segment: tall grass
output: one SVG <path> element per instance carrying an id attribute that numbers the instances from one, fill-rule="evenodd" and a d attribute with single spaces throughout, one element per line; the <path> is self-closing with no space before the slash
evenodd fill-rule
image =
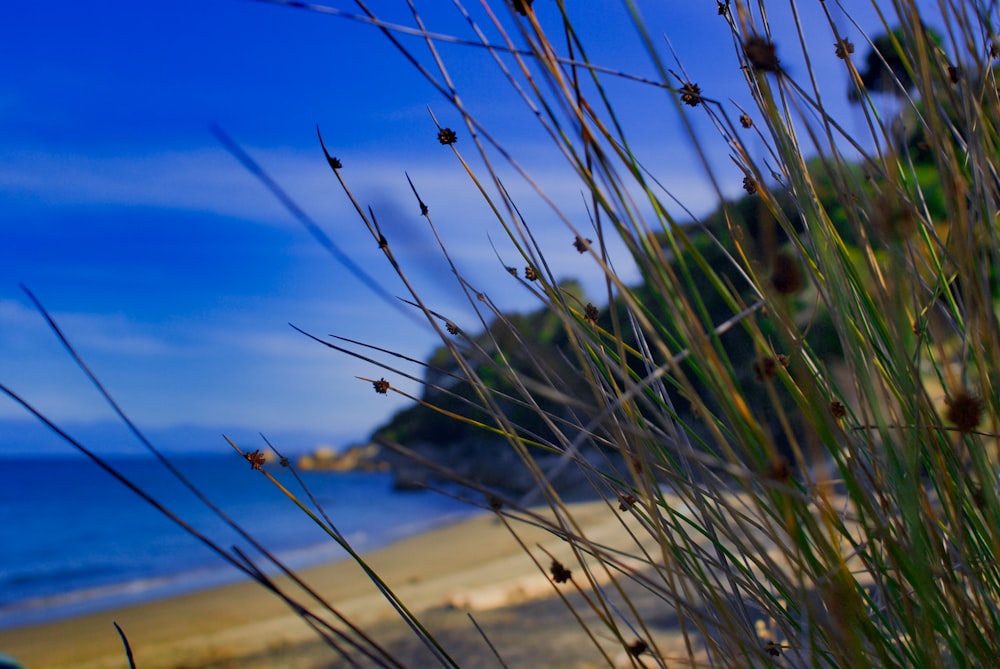
<path id="1" fill-rule="evenodd" d="M 573 549 L 564 557 L 534 556 L 559 582 L 571 568 L 602 623 L 588 637 L 615 638 L 637 663 L 671 664 L 619 585 L 634 580 L 676 614 L 688 664 L 719 666 L 790 664 L 801 666 L 987 666 L 1000 646 L 996 448 L 997 395 L 991 381 L 1000 359 L 995 313 L 998 200 L 994 4 L 972 2 L 943 4 L 930 17 L 915 2 L 899 1 L 879 7 L 883 25 L 868 26 L 869 43 L 852 45 L 830 18 L 827 50 L 804 52 L 805 72 L 786 71 L 781 54 L 816 42 L 797 21 L 798 3 L 790 2 L 796 33 L 773 34 L 766 19 L 770 3 L 719 2 L 754 108 L 741 110 L 680 77 L 640 18 L 638 4 L 626 3 L 658 76 L 643 84 L 667 89 L 683 115 L 703 114 L 719 132 L 712 140 L 689 139 L 703 157 L 726 151 L 740 169 L 753 206 L 724 205 L 714 220 L 688 225 L 672 216 L 672 196 L 639 161 L 615 112 L 629 100 L 613 98 L 605 82 L 614 75 L 592 64 L 564 4 L 513 2 L 507 15 L 475 32 L 574 171 L 589 201 L 590 221 L 577 220 L 549 202 L 605 282 L 608 308 L 599 310 L 564 292 L 546 264 L 546 251 L 497 176 L 516 161 L 498 148 L 450 87 L 449 66 L 428 34 L 429 66 L 411 57 L 428 81 L 438 82 L 463 119 L 475 161 L 465 158 L 450 129 L 438 128 L 525 265 L 519 279 L 564 329 L 563 365 L 530 346 L 537 338 L 492 306 L 441 250 L 489 335 L 478 339 L 447 331 L 452 321 L 412 291 L 408 298 L 434 326 L 473 393 L 465 421 L 502 436 L 534 477 L 555 519 L 548 527 Z M 541 465 L 554 453 L 582 472 L 612 513 L 639 520 L 627 557 L 588 540 Z M 828 110 L 813 64 L 839 58 L 868 132 L 851 136 Z M 397 276 L 410 285 L 375 217 L 357 209 Z M 626 285 L 614 268 L 629 261 L 637 266 L 642 285 Z M 337 178 L 349 195 L 349 173 L 328 156 Z M 610 238 L 624 244 L 628 258 L 609 256 Z M 898 100 L 899 113 L 879 114 L 885 98 Z M 427 390 L 423 402 L 447 397 L 439 388 Z M 532 410 L 530 426 L 510 418 Z M 518 512 L 494 504 L 496 514 Z"/>
<path id="2" fill-rule="evenodd" d="M 455 93 L 440 45 L 453 39 L 433 32 L 412 4 L 412 27 L 430 56 L 419 55 L 398 38 L 403 28 L 383 21 L 359 0 L 357 18 L 375 24 L 450 101 L 466 127 L 433 129 L 483 195 L 483 210 L 519 255 L 514 277 L 561 326 L 559 351 L 546 351 L 524 321 L 507 316 L 458 269 L 443 242 L 441 256 L 483 327 L 480 337 L 457 330 L 454 319 L 421 297 L 375 216 L 350 189 L 350 171 L 322 146 L 334 175 L 393 271 L 410 291 L 407 301 L 438 333 L 452 360 L 439 373 L 455 374 L 470 392 L 455 400 L 447 386 L 430 386 L 417 401 L 504 442 L 534 479 L 547 513 L 532 512 L 468 480 L 517 538 L 520 519 L 543 525 L 567 544 L 558 556 L 523 544 L 558 593 L 576 589 L 586 597 L 563 599 L 598 661 L 611 663 L 620 650 L 634 666 L 992 666 L 1000 643 L 1000 496 L 996 466 L 998 396 L 992 380 L 1000 365 L 997 319 L 1000 189 L 998 174 L 995 2 L 942 2 L 930 16 L 911 0 L 876 3 L 882 25 L 864 26 L 867 43 L 850 44 L 830 16 L 823 50 L 796 20 L 790 34 L 771 33 L 767 11 L 797 13 L 801 3 L 718 2 L 719 15 L 731 30 L 731 43 L 717 45 L 731 67 L 742 68 L 752 108 L 725 101 L 737 92 L 702 92 L 645 28 L 638 3 L 625 2 L 654 67 L 655 79 L 610 71 L 593 62 L 562 0 L 482 3 L 488 24 L 478 26 L 460 0 L 453 5 L 470 20 L 469 49 L 484 48 L 566 161 L 588 201 L 589 220 L 578 220 L 523 171 L 605 283 L 601 309 L 560 284 L 546 261 L 547 250 L 499 176 L 520 166 Z M 616 112 L 630 102 L 606 82 L 624 77 L 660 90 L 685 118 L 707 118 L 718 134 L 705 140 L 691 130 L 690 145 L 703 158 L 727 153 L 739 168 L 748 196 L 704 220 L 677 219 L 672 195 L 640 161 Z M 553 468 L 574 468 L 630 532 L 631 545 L 610 547 L 589 539 L 551 479 Z M 831 115 L 813 66 L 836 59 L 849 79 L 865 131 Z M 405 374 L 394 351 L 321 340 L 333 348 L 371 361 L 377 391 L 394 393 L 393 374 Z M 647 621 L 651 609 L 634 601 L 637 590 L 677 617 L 673 645 Z M 456 663 L 402 602 L 396 608 L 446 667 Z M 781 56 L 803 48 L 805 69 L 787 70 Z M 641 282 L 625 282 L 615 267 L 634 264 Z M 434 219 L 414 188 L 426 224 L 437 234 Z M 359 652 L 322 629 L 348 658 Z M 425 463 L 443 475 L 460 463 Z M 727 186 L 708 173 L 721 202 Z M 899 112 L 885 113 L 884 99 L 896 99 Z M 364 653 L 392 662 L 368 643 Z M 405 454 L 407 443 L 381 445 Z M 339 540 L 333 523 L 315 516 Z M 391 600 L 391 587 L 372 576 Z"/>

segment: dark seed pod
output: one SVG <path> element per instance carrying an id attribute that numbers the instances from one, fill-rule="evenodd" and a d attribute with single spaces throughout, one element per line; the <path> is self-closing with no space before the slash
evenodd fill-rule
<path id="1" fill-rule="evenodd" d="M 774 257 L 770 281 L 775 290 L 782 295 L 790 295 L 799 291 L 803 285 L 803 276 L 798 261 L 788 252 L 779 252 Z"/>
<path id="2" fill-rule="evenodd" d="M 776 73 L 780 73 L 780 67 L 778 59 L 776 55 L 776 48 L 774 44 L 765 38 L 758 36 L 754 36 L 747 39 L 744 45 L 744 52 L 748 61 L 755 71 Z"/>
<path id="3" fill-rule="evenodd" d="M 953 396 L 945 400 L 947 407 L 944 417 L 950 422 L 961 432 L 966 433 L 972 432 L 981 422 L 984 406 L 982 400 L 970 394 L 966 390 L 961 390 Z"/>
<path id="4" fill-rule="evenodd" d="M 437 135 L 438 141 L 443 145 L 450 145 L 457 142 L 457 135 L 455 131 L 450 128 L 442 128 Z"/>
<path id="5" fill-rule="evenodd" d="M 568 569 L 557 560 L 553 559 L 550 568 L 550 572 L 553 578 L 553 581 L 558 584 L 564 583 L 570 580 L 571 576 L 571 571 Z"/>

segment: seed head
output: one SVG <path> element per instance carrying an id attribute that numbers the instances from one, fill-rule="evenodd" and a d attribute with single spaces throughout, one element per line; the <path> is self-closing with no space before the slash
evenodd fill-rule
<path id="1" fill-rule="evenodd" d="M 568 569 L 557 560 L 553 559 L 550 568 L 550 572 L 552 575 L 554 582 L 558 584 L 565 583 L 571 579 L 571 571 Z"/>
<path id="2" fill-rule="evenodd" d="M 845 405 L 839 400 L 835 400 L 830 403 L 830 410 L 835 419 L 839 420 L 847 416 L 847 409 Z"/>
<path id="3" fill-rule="evenodd" d="M 803 278 L 798 261 L 788 252 L 780 252 L 775 255 L 770 280 L 773 287 L 780 295 L 790 295 L 799 291 L 803 284 Z"/>
<path id="4" fill-rule="evenodd" d="M 599 315 L 599 311 L 597 307 L 591 303 L 588 303 L 585 308 L 584 313 L 584 318 L 586 322 L 593 326 L 596 326 Z"/>
<path id="5" fill-rule="evenodd" d="M 584 238 L 580 236 L 577 236 L 573 243 L 574 248 L 581 254 L 586 252 L 590 247 L 592 240 L 588 238 Z"/>
<path id="6" fill-rule="evenodd" d="M 634 495 L 625 493 L 621 493 L 619 496 L 619 511 L 625 512 L 632 508 L 636 503 L 637 501 Z"/>
<path id="7" fill-rule="evenodd" d="M 638 657 L 647 651 L 649 647 L 647 642 L 641 639 L 636 639 L 635 641 L 628 645 L 626 649 L 629 654 L 635 657 Z"/>
<path id="8" fill-rule="evenodd" d="M 266 456 L 258 449 L 251 452 L 246 452 L 245 457 L 251 465 L 251 469 L 255 471 L 261 471 L 266 461 Z"/>
<path id="9" fill-rule="evenodd" d="M 727 16 L 729 13 L 729 0 L 721 1 L 722 0 L 717 0 L 717 7 L 718 15 L 723 16 Z"/>
<path id="10" fill-rule="evenodd" d="M 781 483 L 787 483 L 791 478 L 792 471 L 790 463 L 783 457 L 777 455 L 769 464 L 765 476 L 767 479 Z"/>
<path id="11" fill-rule="evenodd" d="M 950 81 L 954 84 L 958 84 L 960 80 L 962 71 L 959 67 L 953 65 L 949 65 L 947 69 Z"/>
<path id="12" fill-rule="evenodd" d="M 516 277 L 517 275 L 517 270 L 515 267 L 509 266 L 505 266 L 505 270 L 512 276 Z"/>
<path id="13" fill-rule="evenodd" d="M 704 101 L 700 93 L 700 87 L 696 84 L 691 82 L 687 82 L 680 88 L 682 102 L 690 106 L 695 107 Z"/>
<path id="14" fill-rule="evenodd" d="M 979 424 L 982 418 L 984 406 L 983 401 L 964 390 L 961 390 L 953 396 L 945 400 L 947 407 L 945 414 L 945 419 L 954 424 L 959 431 L 965 433 L 972 432 Z"/>
<path id="15" fill-rule="evenodd" d="M 386 394 L 390 387 L 390 383 L 384 378 L 380 378 L 379 380 L 373 382 L 374 391 L 378 394 Z"/>
<path id="16" fill-rule="evenodd" d="M 758 382 L 764 382 L 774 378 L 777 374 L 780 365 L 782 366 L 780 361 L 774 357 L 770 356 L 764 356 L 756 360 L 753 364 L 753 368 L 755 377 Z"/>
<path id="17" fill-rule="evenodd" d="M 446 329 L 449 334 L 454 335 L 458 335 L 462 332 L 457 326 L 449 321 L 450 322 L 446 322 Z"/>
<path id="18" fill-rule="evenodd" d="M 850 54 L 854 53 L 855 49 L 854 45 L 848 40 L 844 38 L 835 43 L 835 53 L 838 58 L 846 60 Z"/>
<path id="19" fill-rule="evenodd" d="M 743 189 L 749 194 L 753 195 L 757 193 L 757 185 L 753 178 L 748 175 L 744 177 L 742 184 Z"/>
<path id="20" fill-rule="evenodd" d="M 519 14 L 523 16 L 527 16 L 530 7 L 534 0 L 512 0 L 513 7 L 515 11 Z"/>
<path id="21" fill-rule="evenodd" d="M 450 145 L 457 142 L 457 135 L 455 131 L 450 128 L 442 128 L 437 135 L 438 141 L 443 145 Z"/>
<path id="22" fill-rule="evenodd" d="M 774 44 L 765 38 L 758 36 L 753 36 L 748 38 L 744 45 L 744 52 L 747 59 L 755 71 L 763 72 L 780 73 L 780 68 L 779 61 L 776 55 L 776 48 Z"/>
<path id="23" fill-rule="evenodd" d="M 535 281 L 538 279 L 538 275 L 535 269 L 530 266 L 526 266 L 524 274 L 525 278 L 529 281 Z"/>
<path id="24" fill-rule="evenodd" d="M 741 125 L 744 129 L 748 129 L 753 126 L 753 122 L 749 115 L 742 113 L 739 119 Z"/>

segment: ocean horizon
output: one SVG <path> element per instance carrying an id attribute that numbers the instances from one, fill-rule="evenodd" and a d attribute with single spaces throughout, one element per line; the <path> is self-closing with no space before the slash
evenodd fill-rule
<path id="1" fill-rule="evenodd" d="M 0 489 L 0 509 L 6 521 L 0 525 L 0 629 L 30 625 L 162 598 L 246 579 L 241 572 L 86 458 L 1 456 L 6 482 Z M 282 492 L 235 454 L 171 456 L 171 462 L 220 508 L 290 568 L 299 569 L 345 558 L 347 554 Z M 429 491 L 396 491 L 388 473 L 300 472 L 301 477 L 340 532 L 358 551 L 370 550 L 471 515 L 473 508 L 449 497 Z M 267 561 L 175 479 L 152 457 L 113 457 L 108 462 L 168 508 L 224 548 L 238 546 L 263 567 Z M 272 462 L 267 469 L 295 494 L 302 492 L 288 470 Z"/>

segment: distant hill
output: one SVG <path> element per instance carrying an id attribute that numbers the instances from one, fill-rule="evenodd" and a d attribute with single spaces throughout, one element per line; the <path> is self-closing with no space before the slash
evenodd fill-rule
<path id="1" fill-rule="evenodd" d="M 477 398 L 474 390 L 443 345 L 429 357 L 422 402 L 444 410 L 440 412 L 419 404 L 400 411 L 373 432 L 371 441 L 397 443 L 433 462 L 443 464 L 460 476 L 507 493 L 520 494 L 531 489 L 534 481 L 504 437 L 482 427 L 447 416 L 449 412 L 494 426 L 488 413 L 472 407 L 460 398 Z M 509 314 L 495 320 L 485 332 L 456 339 L 480 378 L 500 393 L 518 396 L 510 379 L 505 378 L 498 363 L 497 350 L 504 351 L 512 367 L 520 371 L 522 381 L 555 386 L 568 395 L 593 404 L 592 391 L 574 363 L 576 359 L 564 327 L 556 314 L 544 308 L 525 314 Z M 722 243 L 722 249 L 709 235 L 689 227 L 691 240 L 701 255 L 734 287 L 746 283 L 724 256 L 733 250 L 720 209 L 703 223 Z M 383 447 L 369 451 L 372 460 L 388 465 L 395 473 L 399 487 L 418 487 L 425 483 L 438 483 L 446 478 Z M 503 399 L 498 403 L 523 437 L 543 442 L 554 442 L 552 427 L 540 418 L 537 410 Z M 757 238 L 769 238 L 773 247 L 785 243 L 781 233 L 763 231 L 769 224 L 761 215 L 761 204 L 754 197 L 748 196 L 727 204 L 731 216 L 743 219 L 747 231 Z M 738 373 L 741 384 L 756 384 L 754 347 L 748 335 L 738 327 L 720 337 L 731 358 L 742 363 Z M 695 266 L 691 273 L 713 322 L 720 323 L 732 316 L 732 310 L 708 282 Z M 540 406 L 555 416 L 569 419 L 561 428 L 570 439 L 574 436 L 572 425 L 586 424 L 586 409 L 563 406 L 551 400 L 540 399 Z M 577 283 L 570 281 L 558 286 L 566 302 L 582 312 L 589 301 Z M 830 355 L 837 355 L 836 342 L 824 328 L 820 314 L 812 331 L 813 343 Z M 558 484 L 566 491 L 590 489 L 576 467 L 566 467 Z M 633 290 L 647 310 L 669 309 L 656 292 L 640 285 Z M 610 308 L 619 310 L 622 322 L 627 322 L 622 305 L 616 303 L 597 310 L 597 323 L 610 328 Z M 681 420 L 696 426 L 697 421 L 682 398 L 675 398 Z M 554 466 L 559 457 L 536 450 L 535 455 L 542 467 Z M 618 454 L 587 452 L 585 458 L 609 457 L 620 463 Z M 626 331 L 623 337 L 627 346 L 635 346 L 635 339 Z M 637 357 L 629 362 L 641 374 L 642 362 Z M 539 378 L 539 364 L 547 370 L 547 379 Z M 745 290 L 744 299 L 750 304 L 755 297 Z"/>
<path id="2" fill-rule="evenodd" d="M 222 437 L 224 433 L 240 445 L 252 449 L 265 447 L 259 435 L 261 431 L 252 426 L 236 427 L 183 425 L 146 429 L 139 426 L 156 447 L 169 454 L 188 454 L 237 455 Z M 0 457 L 49 457 L 80 456 L 79 452 L 37 420 L 27 417 L 23 419 L 0 419 Z M 70 422 L 60 425 L 68 434 L 99 454 L 111 456 L 142 456 L 148 452 L 122 424 L 112 419 L 92 422 Z M 277 430 L 263 433 L 275 446 L 290 456 L 313 451 L 321 444 L 345 443 L 350 436 L 304 430 Z"/>

